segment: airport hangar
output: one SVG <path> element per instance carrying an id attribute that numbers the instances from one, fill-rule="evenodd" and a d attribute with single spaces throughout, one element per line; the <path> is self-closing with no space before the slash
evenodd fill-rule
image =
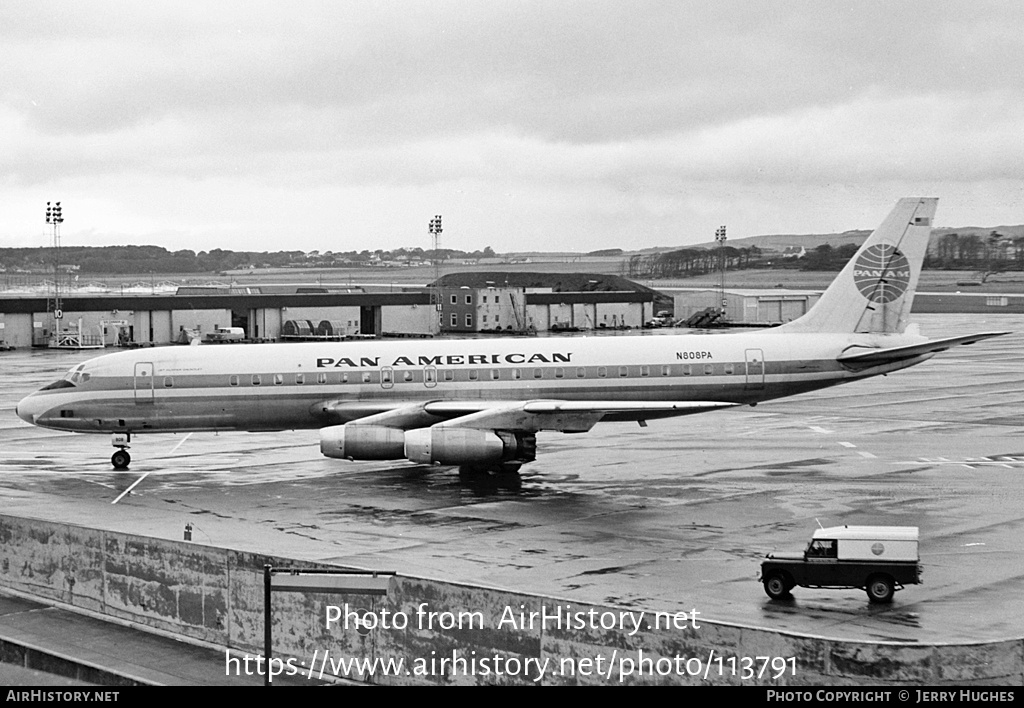
<path id="1" fill-rule="evenodd" d="M 673 297 L 675 319 L 682 320 L 710 308 L 716 309 L 724 306 L 726 319 L 735 323 L 778 323 L 791 321 L 805 314 L 821 296 L 821 291 L 810 291 L 778 289 L 741 289 L 731 288 L 723 290 L 712 288 L 666 288 L 662 290 Z"/>
<path id="2" fill-rule="evenodd" d="M 521 332 L 547 331 L 553 324 L 582 330 L 639 328 L 653 316 L 654 293 L 641 291 L 556 292 L 551 289 L 475 287 L 441 287 L 435 294 L 426 289 L 407 292 L 311 292 L 265 293 L 254 287 L 216 289 L 183 287 L 173 294 L 66 294 L 61 297 L 62 319 L 54 320 L 54 297 L 23 294 L 0 295 L 0 342 L 10 347 L 46 346 L 52 335 L 69 327 L 91 336 L 97 345 L 156 345 L 181 341 L 183 331 L 206 333 L 220 327 L 242 327 L 250 339 L 267 341 L 282 338 L 288 322 L 310 322 L 314 329 L 323 321 L 333 322 L 333 337 L 437 333 L 436 316 L 439 320 L 441 334 L 469 334 L 488 331 Z"/>
<path id="3" fill-rule="evenodd" d="M 710 308 L 717 309 L 724 305 L 726 318 L 730 323 L 757 324 L 763 325 L 788 322 L 801 316 L 811 309 L 821 296 L 820 291 L 782 289 L 778 288 L 756 289 L 730 288 L 685 288 L 672 286 L 657 289 L 674 300 L 674 319 L 682 320 Z M 1024 295 L 1018 294 L 947 292 L 919 292 L 915 296 L 913 312 L 918 314 L 965 313 L 988 314 L 1024 314 Z"/>

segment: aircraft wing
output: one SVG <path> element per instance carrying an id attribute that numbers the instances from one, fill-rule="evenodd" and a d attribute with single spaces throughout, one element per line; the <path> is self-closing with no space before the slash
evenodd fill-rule
<path id="1" fill-rule="evenodd" d="M 739 405 L 731 402 L 699 401 L 580 401 L 542 399 L 519 401 L 443 400 L 421 402 L 327 402 L 322 407 L 325 412 L 344 420 L 357 421 L 359 425 L 377 425 L 405 430 L 433 425 L 482 429 L 501 429 L 535 432 L 542 430 L 556 430 L 566 432 L 584 432 L 600 421 L 636 421 L 692 414 Z"/>
<path id="2" fill-rule="evenodd" d="M 1009 334 L 1009 331 L 994 331 L 928 341 L 917 344 L 896 347 L 864 350 L 859 348 L 855 350 L 846 352 L 837 357 L 838 362 L 857 367 L 865 367 L 879 365 L 903 360 L 927 354 L 931 354 L 943 351 L 957 345 L 968 345 L 993 337 Z"/>

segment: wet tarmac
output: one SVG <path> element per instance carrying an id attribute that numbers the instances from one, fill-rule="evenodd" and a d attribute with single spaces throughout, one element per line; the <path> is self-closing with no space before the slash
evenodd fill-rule
<path id="1" fill-rule="evenodd" d="M 600 424 L 587 435 L 539 434 L 537 460 L 515 477 L 464 482 L 453 468 L 426 468 L 409 463 L 347 462 L 323 458 L 315 431 L 139 436 L 133 440 L 131 471 L 111 470 L 109 437 L 54 432 L 28 426 L 13 414 L 15 402 L 93 354 L 86 352 L 20 351 L 0 353 L 0 495 L 5 513 L 180 540 L 187 524 L 200 543 L 541 594 L 562 600 L 671 611 L 699 610 L 701 618 L 838 638 L 952 643 L 1024 637 L 1024 408 L 1024 316 L 924 315 L 915 317 L 924 334 L 935 337 L 1006 328 L 1015 334 L 948 351 L 910 370 L 791 399 L 648 424 Z M 801 550 L 818 524 L 919 525 L 925 582 L 899 591 L 891 606 L 871 606 L 862 590 L 795 590 L 791 601 L 770 602 L 756 579 L 760 561 L 768 550 Z M 111 504 L 144 474 L 132 493 Z"/>

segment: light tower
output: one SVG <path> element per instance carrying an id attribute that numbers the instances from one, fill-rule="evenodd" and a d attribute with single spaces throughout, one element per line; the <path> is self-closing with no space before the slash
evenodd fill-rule
<path id="1" fill-rule="evenodd" d="M 429 230 L 432 240 L 434 275 L 434 280 L 430 290 L 431 304 L 435 312 L 435 319 L 434 323 L 437 327 L 439 333 L 441 329 L 442 307 L 441 290 L 439 282 L 440 276 L 439 262 L 440 256 L 440 235 L 442 232 L 442 219 L 441 215 L 436 215 L 429 223 Z"/>
<path id="2" fill-rule="evenodd" d="M 55 321 L 54 330 L 59 329 L 59 320 L 63 318 L 63 313 L 60 292 L 60 225 L 63 221 L 61 205 L 59 201 L 52 204 L 47 201 L 46 216 L 46 223 L 52 226 L 54 252 L 54 298 L 52 312 Z"/>
<path id="3" fill-rule="evenodd" d="M 720 261 L 721 275 L 721 286 L 720 290 L 721 304 L 721 312 L 724 317 L 727 307 L 727 302 L 725 294 L 725 284 L 726 262 L 725 253 L 726 231 L 726 226 L 722 225 L 716 230 L 715 239 L 718 244 Z"/>

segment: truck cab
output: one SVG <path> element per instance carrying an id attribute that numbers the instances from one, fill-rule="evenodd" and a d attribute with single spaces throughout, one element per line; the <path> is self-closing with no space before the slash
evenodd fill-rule
<path id="1" fill-rule="evenodd" d="M 906 585 L 920 583 L 922 572 L 918 553 L 919 527 L 881 526 L 840 526 L 817 529 L 803 553 L 769 553 L 762 563 L 760 577 L 767 595 L 774 600 L 788 597 L 794 587 L 823 588 L 857 588 L 865 590 L 872 603 L 890 603 L 895 591 Z"/>

